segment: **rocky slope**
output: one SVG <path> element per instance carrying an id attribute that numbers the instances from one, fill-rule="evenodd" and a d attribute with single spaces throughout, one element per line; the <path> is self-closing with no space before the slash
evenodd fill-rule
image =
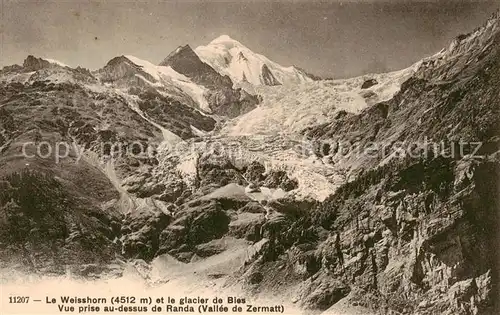
<path id="1" fill-rule="evenodd" d="M 92 92 L 70 83 L 59 84 L 36 81 L 31 84 L 13 83 L 0 86 L 0 128 L 2 136 L 0 140 L 1 189 L 0 206 L 2 233 L 1 251 L 2 267 L 13 264 L 22 269 L 28 268 L 32 272 L 65 273 L 68 268 L 85 273 L 89 266 L 100 266 L 95 271 L 112 266 L 119 248 L 116 244 L 116 234 L 120 229 L 122 212 L 127 208 L 127 202 L 116 183 L 111 182 L 112 174 L 106 174 L 104 166 L 114 153 L 110 143 L 129 143 L 135 141 L 146 144 L 161 140 L 161 133 L 143 120 L 122 100 L 105 94 Z M 141 157 L 137 156 L 136 165 L 151 165 L 155 162 L 147 156 Z M 120 114 L 121 120 L 113 119 Z"/>
<path id="2" fill-rule="evenodd" d="M 472 153 L 474 142 L 482 142 L 481 148 L 476 154 L 489 154 L 495 151 L 497 146 L 498 130 L 497 118 L 498 112 L 498 53 L 499 27 L 498 18 L 493 17 L 486 25 L 467 35 L 460 36 L 446 49 L 436 55 L 424 60 L 417 72 L 401 86 L 401 91 L 388 101 L 379 103 L 365 110 L 360 115 L 345 115 L 327 124 L 306 129 L 303 133 L 309 138 L 324 141 L 331 150 L 325 154 L 336 160 L 337 150 L 343 145 L 364 148 L 371 143 L 377 143 L 379 151 L 369 156 L 361 154 L 342 154 L 339 164 L 352 169 L 365 166 L 374 167 L 395 157 L 422 150 L 435 143 L 449 150 L 451 146 L 458 151 L 458 142 L 462 141 L 467 144 L 464 148 L 466 154 Z M 407 150 L 409 145 L 415 145 L 411 150 Z"/>
<path id="3" fill-rule="evenodd" d="M 268 271 L 280 264 L 280 278 L 304 276 L 296 281 L 297 289 L 290 294 L 306 308 L 335 312 L 337 301 L 364 307 L 365 313 L 404 314 L 495 314 L 498 276 L 496 249 L 498 214 L 498 131 L 497 119 L 500 108 L 499 95 L 500 19 L 497 13 L 482 27 L 470 34 L 458 37 L 450 48 L 425 61 L 413 77 L 406 81 L 393 99 L 370 107 L 358 115 L 345 115 L 331 123 L 306 130 L 307 136 L 325 142 L 326 151 L 318 150 L 317 154 L 337 155 L 336 144 L 347 143 L 364 145 L 369 142 L 386 144 L 384 154 L 367 154 L 367 150 L 338 157 L 338 163 L 351 171 L 356 170 L 361 172 L 319 206 L 285 227 L 278 227 L 269 249 L 273 255 L 268 259 L 264 254 L 244 273 L 251 279 L 258 272 L 264 285 L 256 286 L 257 291 L 263 288 L 284 289 L 288 286 L 277 282 L 275 276 L 268 276 Z M 417 144 L 415 154 L 397 150 L 392 145 L 397 141 L 405 141 L 408 145 Z M 444 145 L 436 150 L 420 151 L 423 137 Z M 483 146 L 473 153 L 472 144 L 481 142 Z M 460 141 L 466 144 L 461 153 L 455 145 Z"/>

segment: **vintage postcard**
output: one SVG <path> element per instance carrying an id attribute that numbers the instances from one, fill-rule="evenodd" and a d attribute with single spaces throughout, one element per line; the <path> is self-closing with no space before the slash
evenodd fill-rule
<path id="1" fill-rule="evenodd" d="M 77 314 L 191 314 L 438 315 L 500 315 L 499 283 L 500 67 L 500 1 L 463 0 L 199 1 L 0 0 L 0 315 Z"/>

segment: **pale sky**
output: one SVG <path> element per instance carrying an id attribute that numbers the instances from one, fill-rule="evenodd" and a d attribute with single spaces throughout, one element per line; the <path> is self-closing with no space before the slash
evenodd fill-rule
<path id="1" fill-rule="evenodd" d="M 254 51 L 260 53 L 285 66 L 294 64 L 318 75 L 334 77 L 348 77 L 365 73 L 401 69 L 446 47 L 455 36 L 471 31 L 482 24 L 500 5 L 498 1 L 429 0 L 427 2 L 404 0 L 329 1 L 173 1 L 21 1 L 1 0 L 1 18 L 0 67 L 16 63 L 20 64 L 28 54 L 58 60 L 75 67 L 79 65 L 93 70 L 102 67 L 112 58 L 119 55 L 130 54 L 157 64 L 179 45 L 189 44 L 194 48 L 199 45 L 206 44 L 220 35 L 226 34 L 241 42 Z"/>

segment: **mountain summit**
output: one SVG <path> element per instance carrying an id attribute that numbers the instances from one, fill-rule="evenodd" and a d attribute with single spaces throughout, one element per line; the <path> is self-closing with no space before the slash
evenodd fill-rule
<path id="1" fill-rule="evenodd" d="M 159 65 L 162 66 L 170 66 L 176 71 L 190 78 L 195 82 L 208 88 L 227 87 L 232 87 L 233 83 L 229 77 L 221 75 L 206 63 L 202 61 L 189 45 L 185 45 L 179 47 L 165 58 Z"/>
<path id="2" fill-rule="evenodd" d="M 222 35 L 211 41 L 208 45 L 196 47 L 195 51 L 200 58 L 206 63 L 212 66 L 215 70 L 224 75 L 228 75 L 235 83 L 243 82 L 247 82 L 254 85 L 276 85 L 307 82 L 313 81 L 313 79 L 303 71 L 293 66 L 285 67 L 275 62 L 260 54 L 254 52 L 236 40 L 227 35 Z"/>

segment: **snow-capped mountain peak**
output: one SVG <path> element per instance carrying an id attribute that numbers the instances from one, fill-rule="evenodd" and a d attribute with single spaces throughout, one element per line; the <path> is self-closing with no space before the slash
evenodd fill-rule
<path id="1" fill-rule="evenodd" d="M 285 67 L 269 59 L 263 55 L 254 52 L 243 44 L 227 35 L 222 35 L 213 40 L 207 46 L 200 46 L 195 49 L 196 54 L 206 63 L 212 67 L 222 75 L 228 75 L 234 83 L 247 82 L 254 85 L 272 85 L 293 84 L 313 81 L 314 80 L 303 71 L 293 66 Z"/>
<path id="2" fill-rule="evenodd" d="M 237 41 L 233 39 L 228 35 L 222 34 L 224 35 L 221 35 L 213 40 L 212 42 L 231 41 L 237 42 Z"/>
<path id="3" fill-rule="evenodd" d="M 210 44 L 217 44 L 224 45 L 229 48 L 232 47 L 244 47 L 244 45 L 238 41 L 232 38 L 228 35 L 221 35 L 210 42 Z"/>

